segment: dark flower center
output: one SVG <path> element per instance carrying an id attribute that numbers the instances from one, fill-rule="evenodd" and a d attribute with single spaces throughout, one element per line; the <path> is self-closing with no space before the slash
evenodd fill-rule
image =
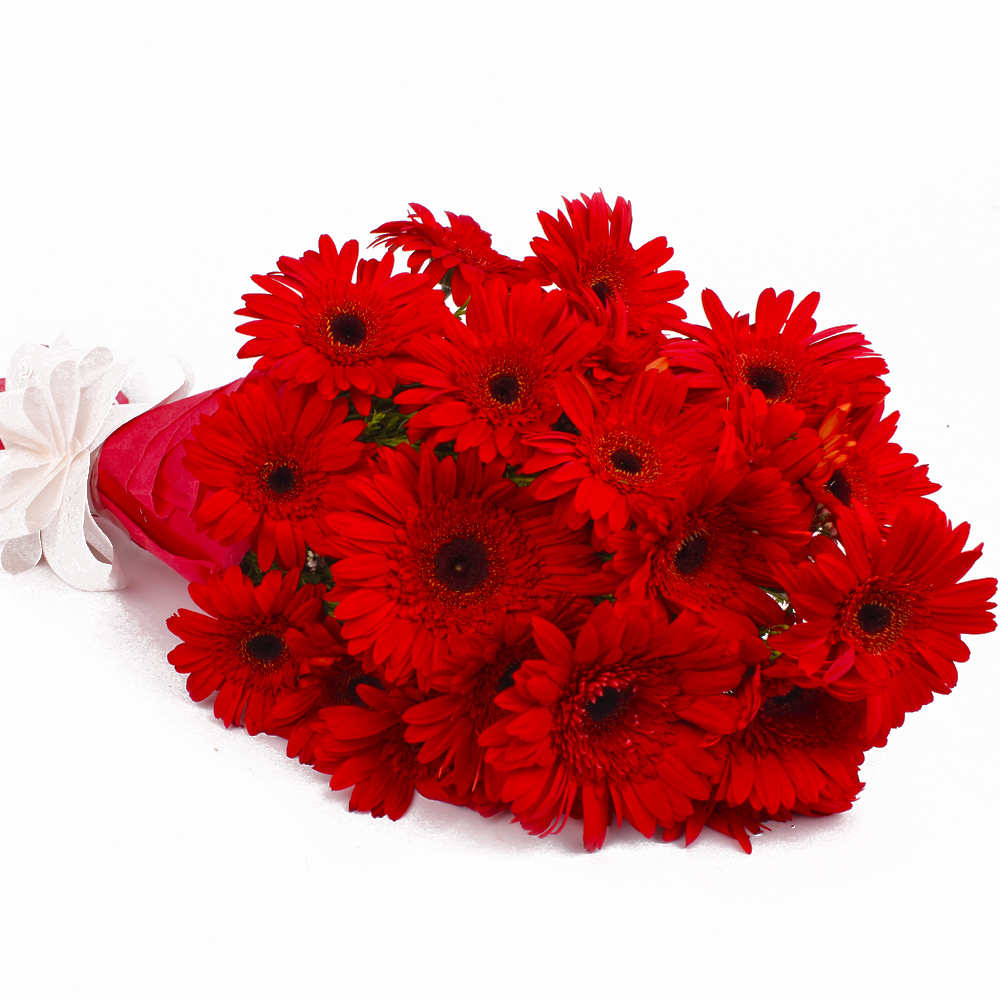
<path id="1" fill-rule="evenodd" d="M 282 465 L 275 468 L 270 472 L 267 478 L 267 484 L 270 490 L 275 493 L 281 495 L 287 494 L 295 488 L 296 484 L 296 479 L 294 471 L 290 467 Z"/>
<path id="2" fill-rule="evenodd" d="M 795 687 L 785 694 L 773 697 L 766 700 L 761 710 L 766 717 L 773 720 L 796 718 L 800 718 L 818 712 L 823 693 L 818 689 L 807 689 L 799 687 Z"/>
<path id="3" fill-rule="evenodd" d="M 610 686 L 604 688 L 601 693 L 592 701 L 585 704 L 585 709 L 592 722 L 599 724 L 604 722 L 620 713 L 623 709 L 628 699 L 629 691 L 623 691 Z"/>
<path id="4" fill-rule="evenodd" d="M 277 636 L 267 633 L 262 633 L 252 637 L 247 641 L 246 648 L 249 655 L 265 663 L 269 663 L 279 658 L 284 650 L 284 642 Z"/>
<path id="5" fill-rule="evenodd" d="M 760 390 L 768 400 L 775 400 L 786 394 L 787 384 L 785 377 L 779 372 L 772 368 L 764 366 L 749 369 L 745 377 L 748 384 L 753 388 Z"/>
<path id="6" fill-rule="evenodd" d="M 495 686 L 496 694 L 508 689 L 514 685 L 514 673 L 521 667 L 521 660 L 512 660 L 505 668 L 503 672 L 498 679 Z"/>
<path id="7" fill-rule="evenodd" d="M 520 385 L 515 375 L 504 373 L 493 376 L 489 381 L 489 392 L 493 399 L 501 404 L 508 405 L 517 401 L 520 393 Z"/>
<path id="8" fill-rule="evenodd" d="M 619 471 L 631 475 L 638 474 L 642 469 L 642 462 L 640 458 L 626 449 L 619 449 L 611 454 L 610 461 L 614 468 Z"/>
<path id="9" fill-rule="evenodd" d="M 356 316 L 348 314 L 341 314 L 330 319 L 328 325 L 329 335 L 334 342 L 344 346 L 355 347 L 361 344 L 365 337 L 366 329 L 364 322 Z"/>
<path id="10" fill-rule="evenodd" d="M 847 480 L 842 471 L 838 469 L 825 484 L 825 489 L 834 496 L 837 500 L 846 505 L 850 502 L 852 493 L 850 484 Z"/>
<path id="11" fill-rule="evenodd" d="M 606 304 L 607 300 L 613 293 L 612 287 L 605 281 L 601 280 L 594 283 L 591 288 L 599 298 L 602 304 Z"/>
<path id="12" fill-rule="evenodd" d="M 857 612 L 857 621 L 863 631 L 870 634 L 877 634 L 881 632 L 891 623 L 891 610 L 883 605 L 869 603 L 861 606 Z"/>
<path id="13" fill-rule="evenodd" d="M 366 674 L 361 674 L 351 678 L 348 682 L 346 692 L 348 700 L 357 707 L 369 708 L 368 704 L 361 698 L 356 689 L 363 684 L 384 692 L 384 687 L 381 681 L 375 676 Z"/>
<path id="14" fill-rule="evenodd" d="M 688 575 L 693 573 L 702 566 L 706 558 L 708 546 L 708 538 L 703 535 L 693 535 L 683 541 L 674 556 L 674 566 L 677 572 L 683 575 Z"/>
<path id="15" fill-rule="evenodd" d="M 435 573 L 439 582 L 449 590 L 456 593 L 467 593 L 489 578 L 489 560 L 486 550 L 478 540 L 470 538 L 455 538 L 440 548 L 435 558 Z"/>

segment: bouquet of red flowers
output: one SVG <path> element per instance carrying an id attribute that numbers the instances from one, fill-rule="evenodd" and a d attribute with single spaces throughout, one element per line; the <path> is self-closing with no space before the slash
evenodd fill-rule
<path id="1" fill-rule="evenodd" d="M 351 808 L 397 819 L 417 793 L 491 815 L 508 810 L 527 831 L 544 836 L 581 817 L 587 850 L 600 848 L 611 822 L 690 843 L 706 825 L 737 839 L 745 850 L 767 821 L 847 811 L 860 791 L 859 764 L 911 712 L 952 689 L 968 652 L 959 634 L 991 631 L 995 579 L 960 582 L 981 554 L 931 500 L 927 468 L 892 440 L 898 414 L 885 415 L 886 364 L 851 325 L 817 330 L 818 296 L 763 290 L 753 316 L 730 312 L 711 290 L 701 296 L 708 326 L 689 323 L 678 301 L 688 285 L 664 237 L 633 248 L 631 205 L 598 193 L 539 216 L 543 232 L 522 261 L 502 256 L 473 218 L 449 214 L 446 226 L 417 203 L 408 218 L 374 229 L 382 258 L 361 260 L 356 240 L 281 259 L 244 299 L 241 356 L 258 358 L 250 376 L 220 390 L 153 408 L 107 438 L 96 462 L 94 505 L 185 575 L 202 615 L 182 608 L 167 624 L 182 641 L 169 656 L 196 701 L 215 695 L 214 712 L 226 724 L 287 738 L 289 755 L 329 775 L 333 789 L 353 788 Z M 408 252 L 409 273 L 392 273 L 399 250 Z"/>

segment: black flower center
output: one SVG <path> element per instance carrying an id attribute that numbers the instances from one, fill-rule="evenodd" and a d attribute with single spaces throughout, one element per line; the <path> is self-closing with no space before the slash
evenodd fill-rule
<path id="1" fill-rule="evenodd" d="M 842 471 L 837 469 L 825 484 L 825 489 L 834 496 L 837 500 L 846 505 L 850 502 L 852 492 L 850 484 L 844 475 Z"/>
<path id="2" fill-rule="evenodd" d="M 249 655 L 262 662 L 269 663 L 274 661 L 280 657 L 284 650 L 284 643 L 280 637 L 267 633 L 262 633 L 252 637 L 247 641 L 246 648 Z"/>
<path id="3" fill-rule="evenodd" d="M 807 689 L 799 687 L 795 687 L 785 694 L 773 697 L 766 700 L 760 711 L 771 720 L 788 719 L 796 717 L 802 718 L 809 715 L 813 715 L 820 709 L 820 702 L 823 696 L 819 689 Z"/>
<path id="4" fill-rule="evenodd" d="M 506 405 L 512 404 L 518 400 L 520 392 L 520 384 L 514 374 L 503 373 L 494 376 L 490 379 L 488 384 L 491 397 L 497 402 Z"/>
<path id="5" fill-rule="evenodd" d="M 296 484 L 296 477 L 294 472 L 290 467 L 282 465 L 275 468 L 268 474 L 267 481 L 268 488 L 273 492 L 280 495 L 287 494 L 295 488 Z"/>
<path id="6" fill-rule="evenodd" d="M 346 691 L 347 699 L 354 705 L 358 707 L 369 708 L 368 704 L 361 698 L 356 689 L 363 684 L 384 692 L 384 687 L 381 681 L 377 677 L 367 674 L 361 674 L 351 678 L 348 682 Z"/>
<path id="7" fill-rule="evenodd" d="M 591 288 L 599 298 L 602 304 L 606 304 L 607 300 L 613 293 L 613 288 L 606 282 L 601 280 L 594 283 Z"/>
<path id="8" fill-rule="evenodd" d="M 604 722 L 620 713 L 627 702 L 629 694 L 629 690 L 623 691 L 610 686 L 604 688 L 600 694 L 592 701 L 585 704 L 585 709 L 592 722 L 599 724 Z"/>
<path id="9" fill-rule="evenodd" d="M 478 540 L 470 538 L 454 538 L 440 548 L 435 558 L 435 574 L 439 582 L 450 591 L 457 593 L 467 593 L 487 579 L 489 575 L 489 557 L 484 547 Z"/>
<path id="10" fill-rule="evenodd" d="M 708 546 L 708 538 L 703 535 L 693 535 L 683 541 L 674 556 L 674 564 L 676 571 L 682 575 L 688 575 L 693 573 L 703 565 L 707 554 Z"/>
<path id="11" fill-rule="evenodd" d="M 503 672 L 498 679 L 495 686 L 496 694 L 508 689 L 514 685 L 514 674 L 521 667 L 521 660 L 514 660 L 507 664 Z"/>
<path id="12" fill-rule="evenodd" d="M 768 400 L 774 400 L 783 396 L 787 389 L 787 383 L 784 375 L 770 367 L 760 366 L 749 369 L 746 374 L 746 382 L 753 388 L 760 390 Z"/>
<path id="13" fill-rule="evenodd" d="M 631 475 L 638 474 L 642 469 L 642 462 L 640 458 L 630 451 L 626 449 L 619 449 L 611 454 L 610 461 L 614 468 L 619 471 Z"/>
<path id="14" fill-rule="evenodd" d="M 857 621 L 862 630 L 869 634 L 877 634 L 881 632 L 891 623 L 891 610 L 883 605 L 869 603 L 861 606 L 857 612 Z"/>
<path id="15" fill-rule="evenodd" d="M 355 347 L 361 344 L 366 334 L 366 328 L 364 323 L 359 317 L 348 314 L 341 314 L 330 319 L 328 325 L 329 335 L 334 342 L 344 346 Z"/>

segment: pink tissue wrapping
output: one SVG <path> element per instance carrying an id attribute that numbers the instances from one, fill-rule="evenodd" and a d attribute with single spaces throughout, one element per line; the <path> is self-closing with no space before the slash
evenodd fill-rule
<path id="1" fill-rule="evenodd" d="M 137 544 L 151 552 L 188 580 L 202 582 L 214 571 L 238 564 L 249 547 L 247 539 L 228 547 L 210 539 L 206 533 L 197 531 L 192 514 L 199 498 L 200 484 L 183 466 L 184 442 L 202 416 L 216 412 L 220 395 L 232 393 L 244 381 L 240 378 L 226 386 L 149 410 L 114 432 L 103 445 L 97 463 L 96 499 Z"/>

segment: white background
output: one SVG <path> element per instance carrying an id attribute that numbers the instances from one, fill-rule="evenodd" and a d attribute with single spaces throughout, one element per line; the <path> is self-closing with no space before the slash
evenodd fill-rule
<path id="1" fill-rule="evenodd" d="M 404 215 L 408 200 L 474 215 L 510 256 L 525 254 L 537 211 L 596 188 L 633 200 L 636 243 L 666 233 L 692 285 L 684 304 L 699 319 L 698 292 L 711 285 L 730 309 L 750 310 L 763 286 L 822 292 L 821 324 L 858 323 L 888 360 L 902 443 L 929 462 L 941 505 L 988 547 L 974 575 L 996 575 L 997 366 L 1000 180 L 996 7 L 990 3 L 351 3 L 58 3 L 6 4 L 0 25 L 0 375 L 14 347 L 26 339 L 170 348 L 194 361 L 202 390 L 243 373 L 233 315 L 254 274 L 330 235 L 339 243 Z M 8 997 L 435 996 L 650 995 L 987 996 L 995 986 L 998 648 L 994 637 L 975 638 L 956 693 L 920 712 L 863 766 L 868 786 L 852 814 L 785 827 L 755 839 L 751 858 L 711 831 L 689 850 L 621 833 L 596 857 L 579 850 L 579 829 L 540 841 L 507 824 L 422 800 L 398 824 L 346 812 L 346 797 L 283 756 L 281 741 L 223 729 L 206 706 L 192 704 L 164 655 L 175 642 L 162 623 L 187 597 L 182 579 L 125 542 L 119 547 L 131 584 L 117 595 L 75 593 L 42 566 L 18 578 L 0 576 L 2 843 L 0 986 Z"/>

